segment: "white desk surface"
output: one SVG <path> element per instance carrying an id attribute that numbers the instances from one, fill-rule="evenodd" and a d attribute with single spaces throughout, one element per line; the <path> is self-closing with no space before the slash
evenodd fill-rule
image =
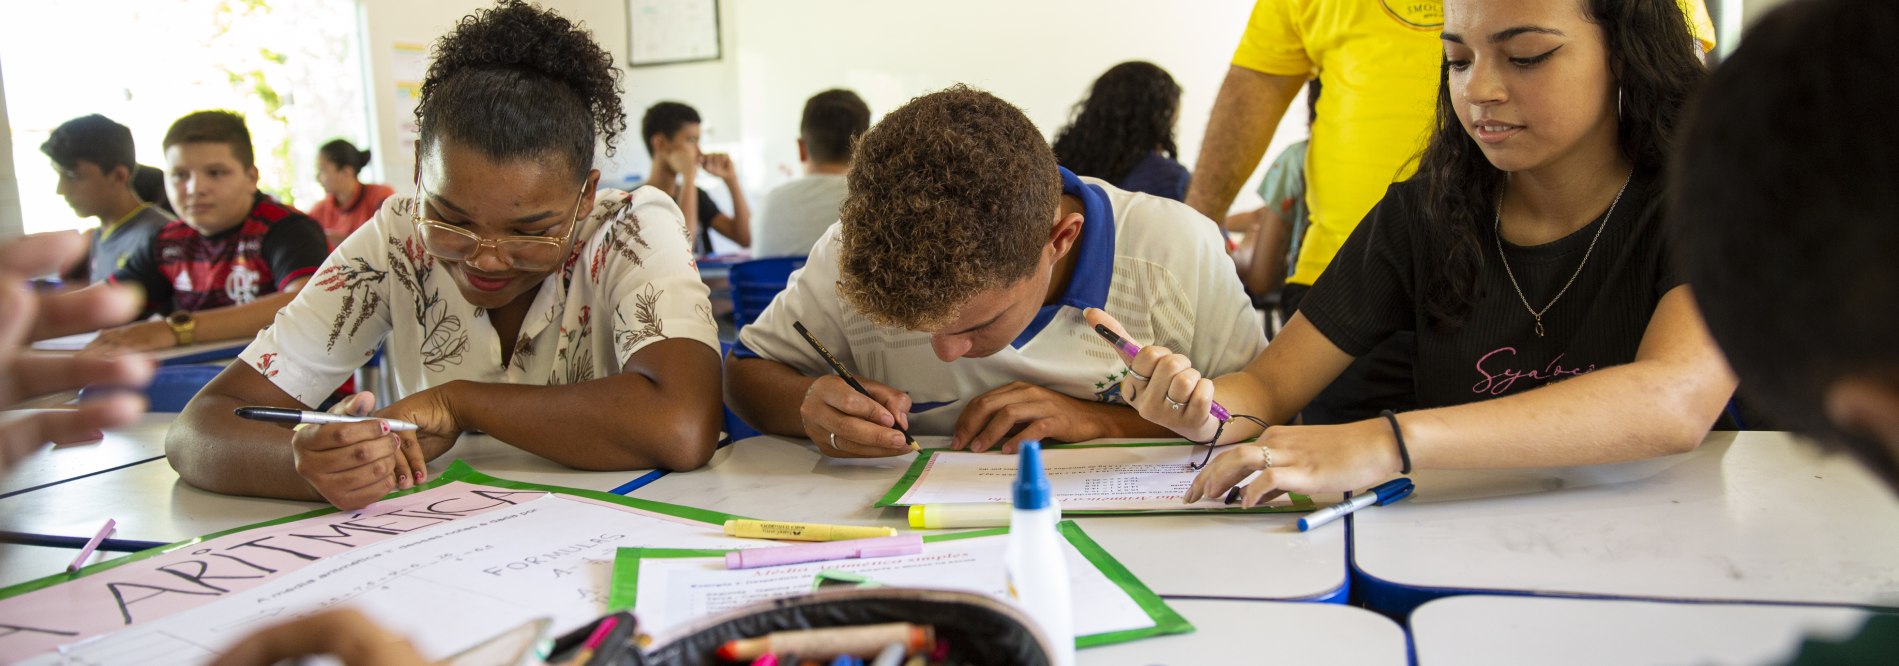
<path id="1" fill-rule="evenodd" d="M 1345 605 L 1256 601 L 1206 600 L 1171 600 L 1167 603 L 1196 626 L 1196 632 L 1080 650 L 1076 661 L 1083 666 L 1191 666 L 1250 663 L 1405 666 L 1408 662 L 1405 632 L 1394 622 L 1373 612 Z"/>
<path id="2" fill-rule="evenodd" d="M 158 460 L 0 499 L 0 530 L 49 535 L 90 537 L 107 518 L 119 520 L 114 539 L 171 542 L 320 508 L 320 503 L 227 496 L 207 492 L 183 483 L 165 460 Z M 649 471 L 587 472 L 572 470 L 497 441 L 485 435 L 465 435 L 450 452 L 429 464 L 431 479 L 457 458 L 465 459 L 479 471 L 502 479 L 608 491 Z M 162 443 L 163 428 L 155 428 L 147 435 Z"/>
<path id="3" fill-rule="evenodd" d="M 47 447 L 24 458 L 14 469 L 0 477 L 0 496 L 45 484 L 57 482 L 164 455 L 163 435 L 177 414 L 167 413 L 150 413 L 141 416 L 137 422 L 125 428 L 107 432 L 103 440 Z M 44 410 L 0 411 L 0 423 L 39 412 Z"/>
<path id="4" fill-rule="evenodd" d="M 1422 606 L 1409 618 L 1419 666 L 1455 665 L 1466 666 L 1537 664 L 1548 666 L 1571 664 L 1780 664 L 1793 656 L 1809 633 L 1825 640 L 1838 640 L 1857 631 L 1870 614 L 1856 609 L 1752 604 L 1717 604 L 1469 595 L 1434 600 Z"/>
<path id="5" fill-rule="evenodd" d="M 1078 517 L 1084 531 L 1158 594 L 1174 596 L 1244 599 L 1308 599 L 1328 596 L 1346 584 L 1345 530 L 1324 529 L 1302 534 L 1294 527 L 1299 514 L 1168 515 Z M 821 456 L 807 441 L 766 436 L 744 439 L 720 450 L 706 467 L 692 472 L 669 474 L 629 495 L 764 519 L 866 525 L 887 525 L 908 531 L 905 509 L 871 507 L 888 491 L 914 459 L 914 454 L 878 459 L 837 459 Z M 943 446 L 948 438 L 918 438 L 926 446 Z M 1210 568 L 1227 568 L 1242 575 L 1209 575 Z"/>
<path id="6" fill-rule="evenodd" d="M 149 354 L 160 363 L 177 362 L 181 359 L 203 359 L 208 360 L 234 357 L 250 344 L 251 339 L 238 338 L 174 347 L 154 351 Z M 97 331 L 41 341 L 33 344 L 34 351 L 50 354 L 77 352 L 98 335 Z"/>
<path id="7" fill-rule="evenodd" d="M 1532 591 L 1656 599 L 1795 602 L 1899 606 L 1899 500 L 1873 477 L 1845 456 L 1830 456 L 1782 432 L 1715 433 L 1695 452 L 1646 461 L 1590 468 L 1418 472 L 1414 477 L 1417 489 L 1411 500 L 1355 514 L 1355 565 L 1365 574 L 1405 587 Z"/>

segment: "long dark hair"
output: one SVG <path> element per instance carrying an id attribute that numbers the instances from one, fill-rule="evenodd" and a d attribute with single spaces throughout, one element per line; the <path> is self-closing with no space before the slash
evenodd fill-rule
<path id="1" fill-rule="evenodd" d="M 1181 88 L 1164 69 L 1145 61 L 1130 61 L 1112 67 L 1095 81 L 1087 98 L 1076 105 L 1071 123 L 1058 132 L 1053 148 L 1059 163 L 1080 175 L 1092 176 L 1112 182 L 1120 182 L 1136 164 L 1157 147 L 1171 160 L 1178 155 L 1173 132 Z"/>
<path id="2" fill-rule="evenodd" d="M 1448 82 L 1449 65 L 1441 63 L 1435 122 L 1427 144 L 1418 159 L 1419 167 L 1412 179 L 1423 184 L 1424 255 L 1445 257 L 1424 282 L 1422 309 L 1429 323 L 1443 331 L 1458 328 L 1482 295 L 1479 279 L 1488 255 L 1484 235 L 1492 221 L 1490 212 L 1506 181 L 1506 174 L 1491 164 L 1460 122 Z M 1685 103 L 1708 75 L 1693 49 L 1695 42 L 1682 11 L 1673 0 L 1587 0 L 1590 17 L 1602 28 L 1611 73 L 1621 92 L 1618 147 L 1638 172 L 1661 170 Z"/>

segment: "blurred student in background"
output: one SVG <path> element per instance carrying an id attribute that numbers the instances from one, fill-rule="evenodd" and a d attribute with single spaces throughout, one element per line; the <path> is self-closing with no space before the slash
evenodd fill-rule
<path id="1" fill-rule="evenodd" d="M 810 253 L 812 246 L 830 225 L 838 220 L 840 207 L 847 194 L 846 175 L 850 167 L 852 142 L 869 127 L 870 111 L 864 101 L 852 91 L 832 88 L 811 97 L 804 106 L 797 143 L 805 175 L 779 186 L 767 195 L 761 207 L 756 237 L 752 247 L 754 257 L 803 256 Z"/>
<path id="2" fill-rule="evenodd" d="M 85 232 L 88 240 L 85 260 L 73 264 L 63 277 L 78 283 L 104 281 L 125 264 L 128 258 L 159 229 L 174 219 L 169 213 L 146 202 L 137 191 L 134 183 L 141 168 L 135 161 L 135 145 L 130 129 L 97 113 L 67 121 L 55 129 L 40 150 L 51 159 L 58 174 L 57 193 L 64 197 L 76 215 L 98 219 L 99 227 Z"/>
<path id="3" fill-rule="evenodd" d="M 750 210 L 730 156 L 722 153 L 707 154 L 700 152 L 701 118 L 694 108 L 679 102 L 661 102 L 646 110 L 641 123 L 642 140 L 652 159 L 652 173 L 645 183 L 671 196 L 683 212 L 694 241 L 694 254 L 702 256 L 713 253 L 710 232 L 714 230 L 742 247 L 751 246 Z M 695 184 L 701 168 L 724 182 L 730 194 L 734 211 L 729 215 L 720 209 L 708 193 Z"/>
<path id="4" fill-rule="evenodd" d="M 1101 178 L 1124 190 L 1142 192 L 1179 201 L 1185 198 L 1190 178 L 1188 170 L 1177 162 L 1174 128 L 1182 89 L 1166 71 L 1150 62 L 1130 61 L 1112 67 L 1094 82 L 1088 97 L 1076 106 L 1073 120 L 1058 133 L 1053 146 L 1059 163 L 1078 175 Z"/>
<path id="5" fill-rule="evenodd" d="M 394 191 L 387 185 L 361 183 L 360 178 L 361 169 L 368 165 L 371 155 L 369 151 L 361 150 L 346 140 L 338 139 L 324 144 L 319 150 L 317 177 L 326 194 L 308 213 L 323 228 L 329 247 L 334 247 L 371 218 Z"/>

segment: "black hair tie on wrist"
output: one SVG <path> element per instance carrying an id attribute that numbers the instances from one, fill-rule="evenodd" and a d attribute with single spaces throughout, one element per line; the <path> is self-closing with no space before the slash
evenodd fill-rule
<path id="1" fill-rule="evenodd" d="M 1401 461 L 1401 474 L 1407 475 L 1411 473 L 1411 463 L 1400 426 L 1395 414 L 1392 410 L 1386 409 L 1380 413 L 1389 423 L 1392 429 Z"/>

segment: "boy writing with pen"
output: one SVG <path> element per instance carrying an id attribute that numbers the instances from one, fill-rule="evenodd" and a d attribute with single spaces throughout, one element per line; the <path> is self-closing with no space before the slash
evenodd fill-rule
<path id="1" fill-rule="evenodd" d="M 954 449 L 1013 451 L 1025 438 L 1072 442 L 1106 437 L 1167 436 L 1120 401 L 1118 385 L 1126 367 L 1083 321 L 1083 308 L 1108 306 L 1126 314 L 1130 333 L 1161 342 L 1211 367 L 1236 370 L 1264 347 L 1264 336 L 1214 225 L 1180 203 L 1126 191 L 1060 169 L 1044 137 L 1019 109 L 987 93 L 959 86 L 917 98 L 886 116 L 858 141 L 840 219 L 815 245 L 808 263 L 755 322 L 741 330 L 725 372 L 727 404 L 748 423 L 769 434 L 809 437 L 826 456 L 886 457 L 911 452 L 907 435 L 951 435 Z M 794 327 L 800 324 L 864 386 L 863 395 L 849 386 Z"/>

